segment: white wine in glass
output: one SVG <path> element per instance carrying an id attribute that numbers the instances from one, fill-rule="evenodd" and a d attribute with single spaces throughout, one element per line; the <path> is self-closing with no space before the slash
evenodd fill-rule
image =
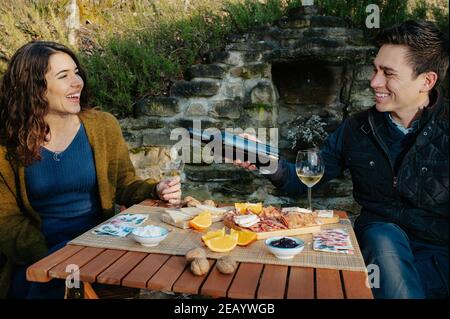
<path id="1" fill-rule="evenodd" d="M 175 147 L 171 147 L 169 151 L 170 159 L 171 160 L 163 164 L 160 168 L 161 179 L 163 180 L 172 178 L 178 176 L 181 178 L 183 171 L 184 167 L 184 163 L 181 156 L 178 153 L 177 149 Z"/>
<path id="2" fill-rule="evenodd" d="M 302 183 L 308 187 L 308 194 L 309 210 L 313 211 L 312 210 L 311 188 L 320 181 L 324 173 L 324 166 L 323 161 L 320 155 L 319 150 L 315 149 L 310 149 L 306 150 L 302 150 L 298 152 L 296 160 L 296 171 L 297 175 Z"/>

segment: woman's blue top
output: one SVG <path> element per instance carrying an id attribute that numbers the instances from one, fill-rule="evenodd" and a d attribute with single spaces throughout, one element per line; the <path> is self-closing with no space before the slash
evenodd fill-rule
<path id="1" fill-rule="evenodd" d="M 42 159 L 25 168 L 25 176 L 28 196 L 31 206 L 40 214 L 42 221 L 42 230 L 49 248 L 70 240 L 78 236 L 101 222 L 99 198 L 94 156 L 82 123 L 77 133 L 70 145 L 63 152 L 52 152 L 42 146 L 41 151 Z"/>

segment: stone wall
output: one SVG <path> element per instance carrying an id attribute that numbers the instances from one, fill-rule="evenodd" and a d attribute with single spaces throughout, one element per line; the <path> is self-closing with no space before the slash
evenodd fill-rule
<path id="1" fill-rule="evenodd" d="M 279 128 L 279 151 L 284 158 L 294 160 L 297 149 L 319 145 L 348 115 L 370 107 L 373 103 L 373 97 L 369 86 L 372 69 L 371 62 L 376 52 L 375 48 L 366 42 L 362 31 L 348 28 L 345 21 L 339 18 L 320 15 L 319 8 L 312 6 L 294 10 L 271 26 L 264 27 L 245 34 L 233 35 L 223 51 L 211 53 L 207 64 L 192 65 L 185 73 L 185 80 L 173 83 L 169 96 L 151 97 L 138 102 L 134 108 L 134 117 L 121 120 L 124 135 L 129 145 L 133 163 L 141 177 L 159 179 L 161 164 L 170 159 L 166 147 L 175 143 L 169 139 L 171 129 L 178 127 L 192 127 L 192 120 L 201 120 L 202 128 L 215 127 L 219 129 L 232 128 Z M 202 199 L 263 201 L 267 204 L 282 204 L 289 203 L 305 205 L 306 195 L 298 200 L 281 196 L 271 184 L 257 173 L 251 172 L 235 167 L 231 164 L 192 164 L 185 166 L 183 187 L 184 195 L 190 194 Z M 313 189 L 313 200 L 317 207 L 330 207 L 342 209 L 355 213 L 359 210 L 351 196 L 351 180 L 345 175 L 320 189 Z"/>

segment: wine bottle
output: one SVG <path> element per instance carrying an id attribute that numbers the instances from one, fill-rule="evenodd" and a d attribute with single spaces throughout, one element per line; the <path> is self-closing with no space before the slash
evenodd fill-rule
<path id="1" fill-rule="evenodd" d="M 227 158 L 231 160 L 239 159 L 243 162 L 247 160 L 259 168 L 266 168 L 270 170 L 276 169 L 279 157 L 277 148 L 265 143 L 249 140 L 238 135 L 227 132 L 228 133 L 217 131 L 216 134 L 203 133 L 199 130 L 188 128 L 191 139 L 195 139 L 205 145 L 215 140 L 219 139 L 222 144 L 222 157 L 223 159 Z"/>

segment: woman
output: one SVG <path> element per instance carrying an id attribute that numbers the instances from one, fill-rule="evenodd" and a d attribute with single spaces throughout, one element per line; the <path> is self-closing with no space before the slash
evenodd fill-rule
<path id="1" fill-rule="evenodd" d="M 85 73 L 73 52 L 65 46 L 52 42 L 39 41 L 26 44 L 17 51 L 11 59 L 7 70 L 0 83 L 0 297 L 5 297 L 9 288 L 9 297 L 63 297 L 63 287 L 55 288 L 48 284 L 31 284 L 25 280 L 26 267 L 61 247 L 68 241 L 99 224 L 114 213 L 115 203 L 128 207 L 147 198 L 158 198 L 177 205 L 181 198 L 179 178 L 156 183 L 141 180 L 135 173 L 118 121 L 110 114 L 89 107 Z"/>

